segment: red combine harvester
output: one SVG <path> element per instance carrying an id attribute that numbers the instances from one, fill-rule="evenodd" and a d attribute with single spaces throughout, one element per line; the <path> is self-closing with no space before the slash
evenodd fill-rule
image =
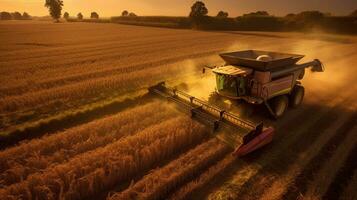
<path id="1" fill-rule="evenodd" d="M 295 64 L 304 56 L 302 55 L 250 50 L 219 54 L 226 63 L 218 67 L 205 67 L 212 70 L 216 77 L 216 89 L 215 94 L 223 99 L 238 100 L 243 100 L 251 104 L 265 104 L 272 117 L 277 118 L 281 117 L 284 113 L 288 106 L 295 107 L 301 104 L 304 96 L 304 89 L 299 81 L 304 77 L 305 72 L 305 68 L 311 67 L 311 71 L 316 72 L 323 72 L 324 70 L 322 63 L 316 59 L 310 62 L 299 64 Z M 236 115 L 218 107 L 207 102 L 196 98 L 177 89 L 166 86 L 164 82 L 149 88 L 150 93 L 159 95 L 177 103 L 180 107 L 189 112 L 191 116 L 201 122 L 211 126 L 214 134 L 218 138 L 235 149 L 234 155 L 239 156 L 245 155 L 271 142 L 274 134 L 274 127 L 265 127 L 262 122 L 257 124 L 243 119 Z"/>

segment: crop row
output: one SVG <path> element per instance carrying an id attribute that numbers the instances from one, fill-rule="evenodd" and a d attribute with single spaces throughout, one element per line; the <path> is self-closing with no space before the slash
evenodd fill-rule
<path id="1" fill-rule="evenodd" d="M 30 84 L 22 83 L 17 82 L 16 85 L 13 84 L 6 87 L 0 87 L 0 98 L 3 98 L 7 96 L 21 95 L 22 94 L 51 88 L 61 86 L 77 83 L 80 81 L 85 81 L 91 79 L 97 79 L 103 77 L 117 75 L 125 73 L 126 74 L 136 71 L 145 70 L 143 69 L 149 70 L 159 66 L 163 67 L 178 68 L 178 65 L 183 66 L 185 65 L 181 63 L 175 63 L 175 66 L 166 66 L 172 63 L 177 62 L 183 59 L 192 58 L 200 56 L 204 56 L 216 52 L 214 51 L 210 51 L 206 52 L 198 53 L 194 54 L 190 53 L 190 54 L 175 55 L 174 57 L 155 59 L 139 61 L 134 64 L 134 66 L 132 62 L 125 62 L 121 60 L 119 64 L 113 61 L 103 62 L 99 65 L 96 63 L 90 65 L 96 66 L 91 69 L 90 66 L 86 65 L 86 71 L 83 71 L 83 66 L 77 70 L 70 68 L 66 70 L 62 68 L 62 71 L 53 71 L 49 72 L 57 75 L 53 77 L 49 77 L 44 74 L 38 74 L 33 78 L 37 80 Z M 106 68 L 98 67 L 98 66 L 106 65 Z"/>
<path id="2" fill-rule="evenodd" d="M 32 64 L 30 62 L 27 67 L 23 69 L 14 69 L 7 67 L 9 69 L 3 72 L 4 80 L 6 80 L 6 84 L 3 84 L 0 88 L 9 91 L 10 88 L 18 88 L 22 86 L 28 87 L 34 84 L 32 87 L 36 87 L 37 82 L 51 78 L 70 76 L 73 74 L 78 74 L 95 71 L 115 69 L 132 65 L 135 63 L 148 63 L 176 57 L 186 57 L 193 52 L 197 54 L 207 52 L 214 52 L 222 49 L 222 47 L 213 46 L 212 43 L 202 43 L 201 45 L 209 46 L 207 48 L 197 47 L 194 45 L 189 47 L 189 52 L 187 49 L 187 45 L 181 47 L 174 52 L 172 51 L 164 51 L 169 48 L 162 45 L 153 50 L 151 45 L 145 45 L 151 47 L 149 48 L 142 47 L 141 49 L 124 51 L 104 52 L 91 52 L 92 55 L 73 55 L 73 58 L 69 58 L 58 60 L 58 58 L 52 61 L 42 62 L 43 58 L 39 58 L 39 61 Z M 10 66 L 22 66 L 26 64 L 15 64 L 15 63 Z M 220 44 L 217 40 L 215 43 Z M 31 84 L 27 85 L 30 81 Z M 203 52 L 202 49 L 206 49 Z"/>
<path id="3" fill-rule="evenodd" d="M 129 136 L 101 148 L 80 155 L 70 160 L 66 163 L 54 166 L 47 169 L 40 173 L 32 174 L 24 181 L 12 185 L 0 190 L 0 199 L 39 199 L 82 199 L 102 192 L 114 186 L 129 180 L 138 173 L 152 168 L 159 162 L 166 159 L 179 150 L 198 143 L 206 136 L 204 128 L 200 125 L 185 117 L 177 117 L 149 127 L 136 134 Z"/>
<path id="4" fill-rule="evenodd" d="M 0 99 L 0 112 L 10 112 L 28 108 L 33 108 L 34 106 L 48 103 L 52 101 L 61 102 L 62 105 L 66 102 L 73 102 L 92 97 L 97 97 L 103 95 L 108 95 L 114 91 L 119 92 L 125 92 L 134 88 L 139 88 L 155 82 L 155 80 L 159 80 L 168 75 L 169 75 L 172 70 L 167 68 L 152 68 L 149 73 L 147 70 L 142 70 L 131 73 L 111 76 L 98 79 L 90 80 L 71 85 L 30 93 L 26 93 L 19 96 L 11 96 Z"/>
<path id="5" fill-rule="evenodd" d="M 324 195 L 327 191 L 332 182 L 337 176 L 339 169 L 343 167 L 344 163 L 347 165 L 351 163 L 346 163 L 348 157 L 351 153 L 355 153 L 351 150 L 357 145 L 357 138 L 355 133 L 357 133 L 357 127 L 355 124 L 355 129 L 346 130 L 354 125 L 357 121 L 354 119 L 353 125 L 349 124 L 345 127 L 340 128 L 344 131 L 339 132 L 335 132 L 339 135 L 344 137 L 343 141 L 337 146 L 332 146 L 331 149 L 336 148 L 331 157 L 324 164 L 318 171 L 318 172 L 313 175 L 312 179 L 307 185 L 307 190 L 305 194 L 304 193 L 305 198 L 310 199 L 322 199 Z M 343 133 L 340 132 L 346 132 L 347 136 Z M 323 155 L 326 156 L 326 153 Z"/>
<path id="6" fill-rule="evenodd" d="M 0 163 L 0 188 L 20 181 L 26 179 L 28 175 L 41 171 L 54 164 L 60 164 L 79 154 L 104 146 L 126 136 L 129 136 L 146 127 L 173 116 L 174 112 L 170 110 L 168 106 L 161 105 L 157 102 L 152 103 L 125 111 L 113 116 L 108 117 L 86 124 L 69 129 L 63 132 L 54 134 L 37 139 L 32 140 L 26 143 L 8 149 L 4 151 L 0 152 L 0 160 L 5 161 Z"/>
<path id="7" fill-rule="evenodd" d="M 169 199 L 174 200 L 181 200 L 190 199 L 191 195 L 192 195 L 197 191 L 203 187 L 211 182 L 216 177 L 230 166 L 233 164 L 236 159 L 235 157 L 229 154 L 225 158 L 209 168 L 204 172 L 196 178 L 178 189 L 178 190 L 171 194 Z"/>
<path id="8" fill-rule="evenodd" d="M 215 137 L 209 141 L 200 145 L 163 167 L 153 171 L 123 192 L 117 193 L 110 197 L 109 199 L 114 200 L 139 199 L 163 199 L 174 189 L 190 178 L 194 176 L 200 171 L 219 159 L 228 152 L 229 148 L 221 143 Z"/>

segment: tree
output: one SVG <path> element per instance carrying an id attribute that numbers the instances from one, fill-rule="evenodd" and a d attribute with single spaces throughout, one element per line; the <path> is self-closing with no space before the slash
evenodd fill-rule
<path id="1" fill-rule="evenodd" d="M 67 12 L 65 12 L 63 16 L 67 21 L 69 18 L 69 13 Z"/>
<path id="2" fill-rule="evenodd" d="M 221 18 L 227 18 L 229 14 L 227 13 L 229 12 L 219 11 L 216 17 Z"/>
<path id="3" fill-rule="evenodd" d="M 12 18 L 11 14 L 8 12 L 1 12 L 0 15 L 0 19 L 3 20 L 11 20 Z"/>
<path id="4" fill-rule="evenodd" d="M 322 12 L 318 11 L 304 11 L 296 15 L 298 21 L 310 23 L 315 23 L 319 21 L 325 17 L 325 16 Z"/>
<path id="5" fill-rule="evenodd" d="M 254 17 L 265 16 L 269 16 L 269 13 L 266 11 L 256 11 L 258 12 L 253 12 L 246 14 L 243 15 L 243 17 Z"/>
<path id="6" fill-rule="evenodd" d="M 190 14 L 189 15 L 190 18 L 201 18 L 207 15 L 208 14 L 208 10 L 205 5 L 202 1 L 197 1 L 192 5 Z"/>
<path id="7" fill-rule="evenodd" d="M 31 17 L 27 12 L 24 12 L 22 16 L 22 17 L 24 20 L 28 20 L 32 18 Z"/>
<path id="8" fill-rule="evenodd" d="M 96 12 L 92 12 L 90 18 L 93 19 L 98 19 L 99 17 L 99 16 Z"/>
<path id="9" fill-rule="evenodd" d="M 288 18 L 292 18 L 296 16 L 296 14 L 292 13 L 287 14 L 285 17 Z"/>
<path id="10" fill-rule="evenodd" d="M 357 17 L 357 9 L 351 13 L 350 16 Z"/>
<path id="11" fill-rule="evenodd" d="M 61 18 L 61 14 L 63 3 L 63 1 L 61 0 L 46 0 L 45 7 L 47 7 L 49 10 L 49 12 L 52 18 L 56 20 L 58 23 L 60 16 Z"/>
<path id="12" fill-rule="evenodd" d="M 130 17 L 136 17 L 137 15 L 135 13 L 131 12 L 127 15 Z"/>
<path id="13" fill-rule="evenodd" d="M 23 19 L 22 18 L 22 17 L 21 13 L 17 12 L 15 12 L 10 15 L 12 15 L 12 19 L 19 20 Z"/>
<path id="14" fill-rule="evenodd" d="M 128 16 L 129 14 L 130 13 L 126 10 L 125 10 L 122 12 L 122 16 Z"/>
<path id="15" fill-rule="evenodd" d="M 78 13 L 77 15 L 77 19 L 80 20 L 84 19 L 83 18 L 83 17 L 82 13 Z"/>

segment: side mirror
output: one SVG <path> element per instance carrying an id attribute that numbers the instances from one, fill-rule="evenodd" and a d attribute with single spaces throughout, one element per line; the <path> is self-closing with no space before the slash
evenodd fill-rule
<path id="1" fill-rule="evenodd" d="M 314 60 L 316 64 L 311 68 L 311 71 L 314 72 L 324 72 L 325 70 L 325 69 L 323 64 L 320 60 L 316 59 Z"/>

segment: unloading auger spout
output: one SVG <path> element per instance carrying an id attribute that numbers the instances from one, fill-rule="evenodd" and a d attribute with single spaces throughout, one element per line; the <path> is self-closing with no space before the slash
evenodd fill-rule
<path id="1" fill-rule="evenodd" d="M 165 82 L 161 82 L 156 85 L 149 88 L 150 93 L 163 97 L 170 101 L 174 102 L 185 111 L 193 118 L 211 127 L 212 131 L 216 137 L 233 148 L 235 148 L 234 155 L 239 156 L 243 156 L 267 144 L 272 141 L 274 130 L 272 127 L 264 127 L 262 122 L 256 124 L 252 122 L 245 120 L 234 114 L 226 111 L 205 101 L 199 99 L 186 93 L 170 87 L 166 86 Z"/>

